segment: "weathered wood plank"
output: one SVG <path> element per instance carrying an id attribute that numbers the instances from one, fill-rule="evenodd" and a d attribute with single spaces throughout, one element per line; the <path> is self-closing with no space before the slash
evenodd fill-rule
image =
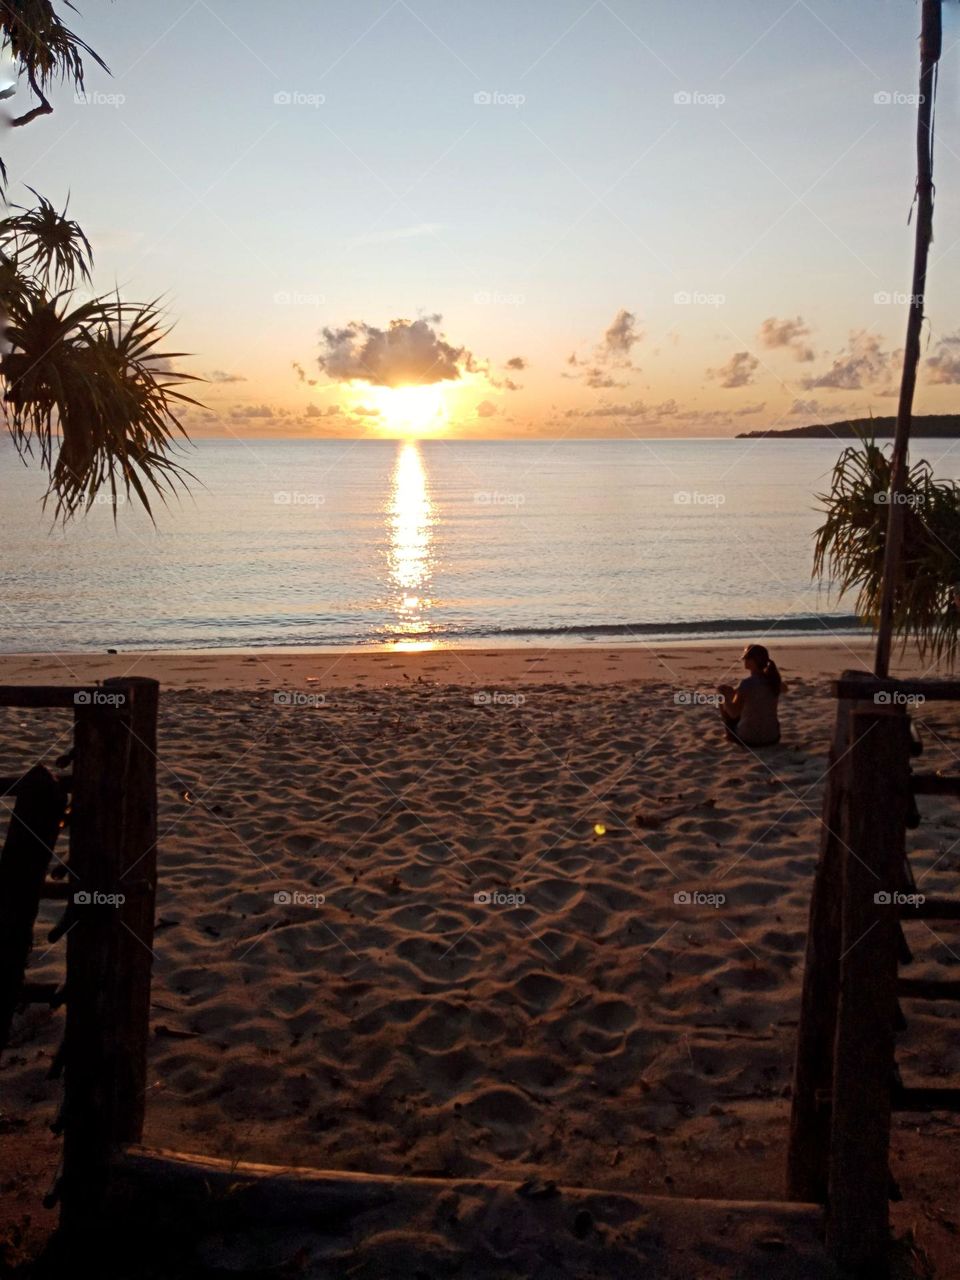
<path id="1" fill-rule="evenodd" d="M 85 1239 L 101 1225 L 110 1156 L 118 1144 L 139 1140 L 142 1135 L 156 872 L 156 732 L 158 685 L 154 680 L 107 681 L 102 690 L 109 700 L 77 705 L 70 863 L 75 889 L 69 910 L 65 1065 L 64 1160 L 60 1220 L 68 1237 Z"/>
<path id="2" fill-rule="evenodd" d="M 832 694 L 835 698 L 873 701 L 877 694 L 890 696 L 890 703 L 882 697 L 879 705 L 892 705 L 894 700 L 915 701 L 960 701 L 960 681 L 931 679 L 905 680 L 867 676 L 859 678 L 866 673 L 847 671 L 830 686 Z"/>
<path id="3" fill-rule="evenodd" d="M 842 823 L 849 765 L 849 726 L 853 703 L 840 700 L 829 756 L 821 822 L 821 846 L 811 896 L 793 1085 L 787 1168 L 788 1193 L 794 1200 L 826 1203 L 828 1182 L 829 1110 L 821 1101 L 831 1095 L 840 956 L 842 872 Z M 865 673 L 846 671 L 842 677 L 848 684 L 873 679 Z"/>
<path id="4" fill-rule="evenodd" d="M 56 842 L 65 806 L 65 795 L 54 776 L 44 766 L 36 765 L 20 780 L 3 850 L 0 854 L 0 1051 L 6 1046 L 15 1009 L 21 998 L 25 971 L 32 944 L 34 926 L 48 865 Z"/>
<path id="5" fill-rule="evenodd" d="M 898 912 L 890 893 L 901 884 L 909 797 L 909 727 L 901 708 L 864 708 L 851 714 L 849 793 L 843 832 L 842 950 L 833 1079 L 827 1222 L 827 1246 L 840 1264 L 854 1271 L 869 1269 L 880 1275 L 885 1264 L 889 1230 L 889 1143 L 894 1064 L 898 946 Z"/>

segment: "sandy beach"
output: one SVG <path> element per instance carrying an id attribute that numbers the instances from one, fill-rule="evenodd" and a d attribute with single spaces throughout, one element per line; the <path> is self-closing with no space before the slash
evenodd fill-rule
<path id="1" fill-rule="evenodd" d="M 125 673 L 161 679 L 159 885 L 146 1143 L 234 1159 L 421 1177 L 542 1180 L 624 1194 L 744 1199 L 782 1197 L 790 1086 L 807 913 L 832 712 L 829 678 L 870 660 L 867 648 L 785 643 L 774 650 L 788 683 L 780 746 L 753 753 L 727 743 L 708 694 L 737 673 L 739 646 L 669 646 L 662 649 L 40 656 L 1 659 L 3 683 L 87 682 Z M 60 1090 L 45 1079 L 63 1015 L 34 1009 L 21 1016 L 0 1073 L 11 1144 L 14 1217 L 48 1182 L 57 1145 L 47 1130 Z M 948 1250 L 955 1217 L 947 1190 L 958 1171 L 943 1137 L 957 1134 L 953 1117 L 896 1117 L 893 1150 L 904 1199 L 896 1214 L 932 1254 Z M 951 893 L 960 864 L 960 816 L 948 801 L 927 800 L 912 856 L 924 893 Z M 916 1083 L 934 1083 L 960 1069 L 960 1051 L 938 1004 L 912 1009 L 899 1058 Z M 70 716 L 2 711 L 2 773 L 67 749 Z M 917 710 L 930 768 L 955 768 L 960 749 L 960 714 L 945 704 Z M 917 925 L 914 974 L 959 962 L 955 937 Z M 42 982 L 59 976 L 63 948 L 37 946 L 30 976 Z M 731 1274 L 703 1257 L 697 1275 Z M 46 903 L 42 923 L 52 925 L 60 912 Z"/>

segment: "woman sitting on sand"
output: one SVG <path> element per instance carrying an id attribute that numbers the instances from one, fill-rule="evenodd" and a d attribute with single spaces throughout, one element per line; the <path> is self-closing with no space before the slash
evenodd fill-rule
<path id="1" fill-rule="evenodd" d="M 719 708 L 730 739 L 751 747 L 774 745 L 780 741 L 780 727 L 777 713 L 779 696 L 784 686 L 778 669 L 764 646 L 756 643 L 746 646 L 743 655 L 743 663 L 748 673 L 735 690 L 729 685 L 720 685 L 717 690 L 724 698 Z"/>

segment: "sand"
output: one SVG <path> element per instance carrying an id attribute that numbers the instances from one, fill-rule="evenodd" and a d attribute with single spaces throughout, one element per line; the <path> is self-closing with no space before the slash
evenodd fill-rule
<path id="1" fill-rule="evenodd" d="M 0 659 L 2 682 L 83 682 L 128 673 L 161 678 L 159 887 L 146 1143 L 219 1157 L 410 1177 L 516 1182 L 538 1179 L 625 1196 L 780 1199 L 806 923 L 833 706 L 827 684 L 842 669 L 870 662 L 865 645 L 789 643 L 773 647 L 788 682 L 781 745 L 755 754 L 727 743 L 708 694 L 737 673 L 739 646 L 312 654 L 32 656 Z M 955 1275 L 957 1120 L 939 1115 L 895 1119 L 894 1166 L 905 1200 L 895 1209 L 898 1231 L 912 1230 L 943 1276 Z M 17 1213 L 35 1212 L 39 1172 L 23 1153 L 57 1150 L 45 1132 L 60 1092 L 44 1079 L 63 1015 L 34 1009 L 21 1016 L 0 1073 Z M 956 1016 L 949 1005 L 912 1006 L 898 1056 L 911 1084 L 936 1084 L 960 1073 Z M 910 839 L 924 893 L 954 894 L 960 862 L 960 807 L 924 799 L 924 824 Z M 60 753 L 69 737 L 69 715 L 2 711 L 1 773 Z M 763 1271 L 764 1228 L 732 1251 L 700 1250 L 695 1275 L 811 1274 L 799 1236 L 774 1246 L 794 1259 Z M 927 769 L 958 767 L 960 710 L 941 704 L 918 709 Z M 960 941 L 953 926 L 914 925 L 912 975 L 956 976 Z M 56 979 L 63 950 L 37 945 L 31 979 Z M 394 1274 L 385 1267 L 352 1238 L 360 1277 Z"/>

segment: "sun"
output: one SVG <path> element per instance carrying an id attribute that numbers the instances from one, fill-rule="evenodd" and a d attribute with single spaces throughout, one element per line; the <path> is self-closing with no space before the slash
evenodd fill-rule
<path id="1" fill-rule="evenodd" d="M 449 410 L 443 384 L 390 387 L 371 387 L 366 389 L 363 396 L 364 404 L 379 411 L 378 427 L 391 435 L 412 436 L 435 434 L 446 429 L 449 421 Z"/>

